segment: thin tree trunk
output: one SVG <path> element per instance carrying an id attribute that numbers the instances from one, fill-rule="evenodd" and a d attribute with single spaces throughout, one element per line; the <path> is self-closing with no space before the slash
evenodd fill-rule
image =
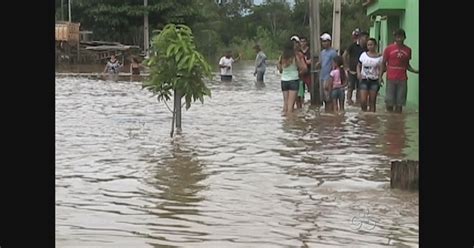
<path id="1" fill-rule="evenodd" d="M 182 129 L 181 128 L 181 118 L 182 110 L 181 99 L 182 93 L 176 90 L 175 91 L 176 99 L 175 97 L 176 105 L 176 128 L 178 133 L 180 133 Z"/>
<path id="2" fill-rule="evenodd" d="M 173 137 L 175 123 L 176 113 L 176 91 L 175 89 L 174 96 L 174 100 L 172 120 L 172 126 L 171 130 L 170 137 Z"/>

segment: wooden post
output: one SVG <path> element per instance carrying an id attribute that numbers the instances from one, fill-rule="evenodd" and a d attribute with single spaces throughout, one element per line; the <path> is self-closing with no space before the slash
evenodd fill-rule
<path id="1" fill-rule="evenodd" d="M 341 0 L 332 0 L 334 1 L 333 10 L 333 18 L 332 37 L 332 45 L 334 49 L 338 51 L 338 55 L 340 52 L 340 31 L 341 25 L 340 27 L 341 17 Z"/>
<path id="2" fill-rule="evenodd" d="M 391 161 L 390 184 L 391 188 L 396 188 L 404 190 L 418 190 L 419 174 L 419 162 L 411 160 L 405 160 L 401 161 Z"/>
<path id="3" fill-rule="evenodd" d="M 310 19 L 309 20 L 310 24 L 311 46 L 310 44 L 312 62 L 311 65 L 311 82 L 312 82 L 310 91 L 311 99 L 311 105 L 319 107 L 321 103 L 320 91 L 319 82 L 319 71 L 317 71 L 315 65 L 319 58 L 319 53 L 321 45 L 320 44 L 320 29 L 319 6 L 319 0 L 309 0 Z"/>
<path id="4" fill-rule="evenodd" d="M 77 64 L 81 63 L 79 62 L 80 60 L 80 39 L 77 39 Z"/>
<path id="5" fill-rule="evenodd" d="M 148 0 L 144 0 L 144 4 L 145 10 L 146 11 L 144 15 L 144 47 L 145 57 L 148 57 L 149 53 L 149 30 L 148 13 L 146 9 Z"/>
<path id="6" fill-rule="evenodd" d="M 73 0 L 68 0 L 68 11 L 69 17 L 69 21 L 70 23 L 72 19 L 71 18 L 71 1 Z"/>
<path id="7" fill-rule="evenodd" d="M 65 21 L 64 18 L 64 0 L 61 0 L 61 21 Z"/>

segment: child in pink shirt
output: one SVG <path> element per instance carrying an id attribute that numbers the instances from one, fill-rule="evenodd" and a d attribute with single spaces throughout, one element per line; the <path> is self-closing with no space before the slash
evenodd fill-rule
<path id="1" fill-rule="evenodd" d="M 329 93 L 330 97 L 333 106 L 333 110 L 339 112 L 344 111 L 345 89 L 347 85 L 346 75 L 343 66 L 343 60 L 341 56 L 336 56 L 332 62 L 332 70 L 330 73 L 330 77 L 326 83 L 326 87 Z"/>

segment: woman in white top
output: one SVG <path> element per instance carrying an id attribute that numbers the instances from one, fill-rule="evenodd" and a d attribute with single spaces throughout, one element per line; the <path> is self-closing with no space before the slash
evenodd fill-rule
<path id="1" fill-rule="evenodd" d="M 367 47 L 368 51 L 361 54 L 357 68 L 357 76 L 360 81 L 359 86 L 361 108 L 363 112 L 367 111 L 367 105 L 369 105 L 369 111 L 375 112 L 376 106 L 376 99 L 378 90 L 380 86 L 379 73 L 381 66 L 382 60 L 382 56 L 376 50 L 377 44 L 375 38 L 370 38 L 367 42 Z"/>

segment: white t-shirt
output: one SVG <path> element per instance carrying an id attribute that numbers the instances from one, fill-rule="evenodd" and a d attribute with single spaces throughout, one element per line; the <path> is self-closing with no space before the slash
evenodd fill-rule
<path id="1" fill-rule="evenodd" d="M 230 68 L 220 68 L 221 72 L 220 74 L 223 75 L 232 75 L 232 64 L 234 63 L 234 59 L 232 58 L 227 58 L 224 56 L 220 59 L 219 64 L 219 65 L 226 66 L 230 66 Z"/>
<path id="2" fill-rule="evenodd" d="M 382 62 L 382 56 L 374 57 L 369 57 L 365 51 L 364 53 L 362 53 L 359 59 L 359 61 L 361 64 L 361 74 L 363 79 L 367 79 L 376 80 L 379 78 L 380 67 Z"/>

